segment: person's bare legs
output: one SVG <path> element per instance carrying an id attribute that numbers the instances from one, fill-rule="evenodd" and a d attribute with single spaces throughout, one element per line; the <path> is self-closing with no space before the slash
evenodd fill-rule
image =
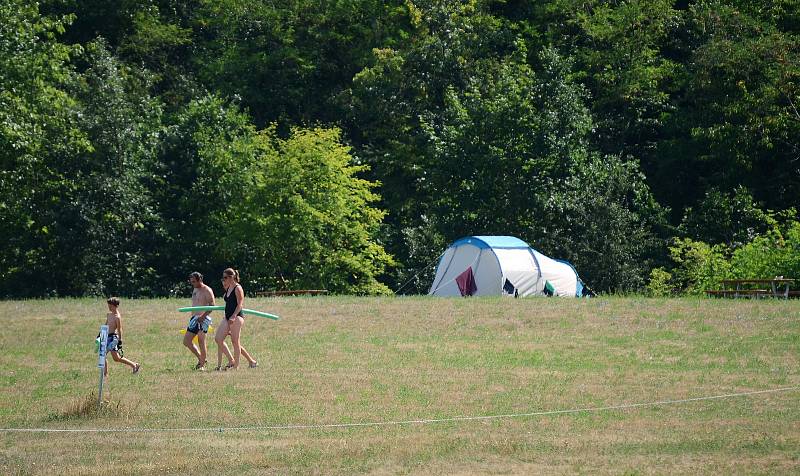
<path id="1" fill-rule="evenodd" d="M 256 361 L 244 347 L 241 343 L 241 331 L 243 327 L 244 322 L 244 318 L 242 318 L 242 321 L 240 329 L 240 333 L 239 346 L 241 351 L 241 355 L 245 357 L 245 358 L 248 362 L 251 368 L 257 365 Z"/>
<path id="2" fill-rule="evenodd" d="M 205 366 L 207 359 L 207 352 L 206 333 L 201 330 L 198 335 L 199 351 L 199 361 L 201 366 Z"/>
<path id="3" fill-rule="evenodd" d="M 199 363 L 202 365 L 205 359 L 201 352 L 194 343 L 193 340 L 197 334 L 187 331 L 184 335 L 183 341 L 183 345 L 187 347 L 197 358 Z M 200 337 L 197 338 L 200 339 Z"/>
<path id="4" fill-rule="evenodd" d="M 225 354 L 231 364 L 233 363 L 233 357 L 225 341 L 225 339 L 229 332 L 229 323 L 227 319 L 222 319 L 218 328 L 215 334 L 215 341 L 217 344 L 217 368 L 222 367 L 222 355 Z"/>
<path id="5" fill-rule="evenodd" d="M 249 362 L 250 366 L 253 366 L 257 364 L 257 362 L 241 344 L 241 341 L 240 343 L 241 355 Z"/>
<path id="6" fill-rule="evenodd" d="M 230 334 L 233 347 L 233 367 L 234 369 L 238 368 L 241 354 L 240 335 L 243 323 L 243 318 L 240 316 L 235 316 L 229 320 L 229 334 Z"/>
<path id="7" fill-rule="evenodd" d="M 117 362 L 122 363 L 131 367 L 135 374 L 138 370 L 139 364 L 126 358 L 119 356 L 118 352 L 112 350 L 110 353 L 113 359 Z M 107 370 L 107 364 L 106 367 Z"/>

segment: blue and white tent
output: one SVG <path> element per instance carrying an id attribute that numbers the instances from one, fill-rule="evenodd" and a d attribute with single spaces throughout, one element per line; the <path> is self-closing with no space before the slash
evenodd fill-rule
<path id="1" fill-rule="evenodd" d="M 552 295 L 578 297 L 583 295 L 583 285 L 572 265 L 565 261 L 555 260 L 540 253 L 518 238 L 507 236 L 470 236 L 456 241 L 445 251 L 438 264 L 435 278 L 428 294 L 436 296 L 491 295 L 505 294 L 519 296 Z"/>

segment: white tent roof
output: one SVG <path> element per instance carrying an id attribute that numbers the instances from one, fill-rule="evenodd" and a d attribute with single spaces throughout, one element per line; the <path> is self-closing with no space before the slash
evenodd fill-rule
<path id="1" fill-rule="evenodd" d="M 473 236 L 459 239 L 451 245 L 441 257 L 429 295 L 442 296 L 461 296 L 462 292 L 458 285 L 457 278 L 471 268 L 476 290 L 473 295 L 499 295 L 505 292 L 521 296 L 542 295 L 547 281 L 555 288 L 554 294 L 561 296 L 579 296 L 582 287 L 575 271 L 569 263 L 558 261 L 548 257 L 529 247 L 527 243 L 517 238 L 509 236 Z"/>

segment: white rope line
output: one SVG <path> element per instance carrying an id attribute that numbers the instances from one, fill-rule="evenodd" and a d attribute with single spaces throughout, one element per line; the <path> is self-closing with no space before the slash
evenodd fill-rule
<path id="1" fill-rule="evenodd" d="M 478 416 L 460 416 L 443 418 L 351 423 L 313 424 L 265 425 L 230 427 L 138 428 L 91 428 L 87 429 L 73 428 L 60 429 L 42 428 L 0 428 L 0 432 L 41 433 L 145 433 L 168 432 L 214 432 L 237 431 L 293 430 L 337 429 L 348 428 L 411 425 L 416 424 L 420 425 L 451 422 L 495 420 L 539 416 L 558 415 L 591 412 L 597 412 L 676 404 L 733 398 L 781 392 L 788 392 L 800 390 L 799 386 L 772 389 L 680 399 L 663 400 L 651 402 L 623 404 L 600 407 L 587 407 L 574 409 Z"/>

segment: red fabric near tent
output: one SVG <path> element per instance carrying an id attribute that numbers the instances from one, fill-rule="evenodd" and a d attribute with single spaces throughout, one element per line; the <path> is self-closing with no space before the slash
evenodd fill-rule
<path id="1" fill-rule="evenodd" d="M 456 282 L 462 296 L 472 296 L 477 290 L 477 286 L 475 282 L 472 268 L 470 265 L 466 270 L 456 277 Z"/>

